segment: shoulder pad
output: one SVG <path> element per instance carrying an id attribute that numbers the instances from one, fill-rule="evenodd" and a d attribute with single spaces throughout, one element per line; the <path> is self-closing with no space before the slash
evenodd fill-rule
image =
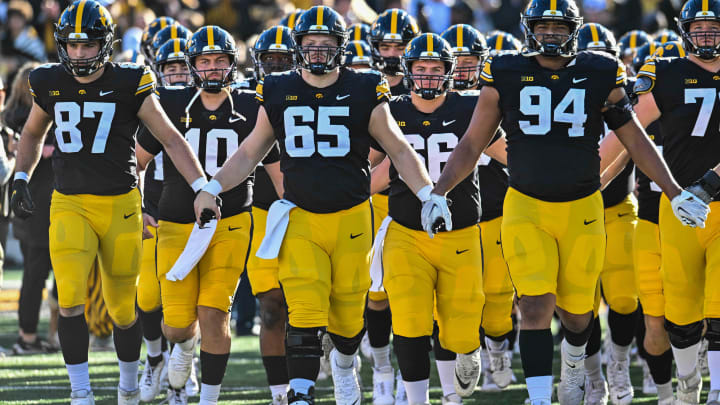
<path id="1" fill-rule="evenodd" d="M 644 94 L 650 92 L 654 86 L 654 80 L 647 76 L 638 76 L 636 80 L 635 84 L 633 88 L 633 92 L 637 94 Z"/>

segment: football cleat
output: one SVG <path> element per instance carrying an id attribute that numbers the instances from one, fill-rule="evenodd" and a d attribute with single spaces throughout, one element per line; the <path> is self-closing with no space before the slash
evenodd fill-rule
<path id="1" fill-rule="evenodd" d="M 500 390 L 499 386 L 494 382 L 490 367 L 490 360 L 488 350 L 482 348 L 481 352 L 482 376 L 483 382 L 481 388 L 482 391 L 489 392 L 499 392 Z"/>
<path id="2" fill-rule="evenodd" d="M 188 401 L 186 392 L 183 388 L 177 389 L 169 388 L 167 392 L 167 400 L 168 405 L 187 405 Z"/>
<path id="3" fill-rule="evenodd" d="M 355 363 L 357 363 L 357 356 L 353 362 L 353 366 L 349 368 L 343 368 L 338 365 L 336 358 L 338 354 L 337 349 L 333 349 L 330 355 L 330 362 L 334 387 L 335 400 L 337 405 L 354 405 L 360 403 L 362 396 L 358 376 L 356 372 Z"/>
<path id="4" fill-rule="evenodd" d="M 623 405 L 630 404 L 634 396 L 634 391 L 630 380 L 629 367 L 629 361 L 627 358 L 620 360 L 615 359 L 614 355 L 607 366 L 607 370 L 611 402 L 616 405 Z"/>
<path id="5" fill-rule="evenodd" d="M 706 405 L 720 405 L 720 390 L 711 390 L 708 394 Z"/>
<path id="6" fill-rule="evenodd" d="M 450 394 L 442 397 L 442 405 L 459 405 L 463 403 L 461 397 L 455 393 Z"/>
<path id="7" fill-rule="evenodd" d="M 395 405 L 408 405 L 408 400 L 401 374 L 399 368 L 396 373 L 396 384 Z"/>
<path id="8" fill-rule="evenodd" d="M 139 388 L 132 391 L 126 391 L 118 387 L 118 397 L 117 399 L 118 405 L 138 405 L 140 401 L 140 392 Z"/>
<path id="9" fill-rule="evenodd" d="M 288 396 L 285 394 L 278 394 L 272 398 L 272 401 L 270 405 L 288 405 Z"/>
<path id="10" fill-rule="evenodd" d="M 393 395 L 395 376 L 392 367 L 385 367 L 381 368 L 373 368 L 373 405 L 392 405 L 395 403 L 395 399 Z"/>
<path id="11" fill-rule="evenodd" d="M 150 365 L 149 360 L 146 360 L 142 375 L 141 375 L 139 384 L 140 394 L 140 400 L 143 402 L 149 402 L 153 401 L 160 391 L 161 387 L 161 378 L 167 366 L 167 361 L 164 355 L 163 358 L 154 367 Z"/>
<path id="12" fill-rule="evenodd" d="M 454 385 L 457 394 L 462 397 L 469 397 L 474 391 L 479 381 L 481 370 L 481 349 L 479 348 L 470 354 L 457 354 L 455 369 Z"/>
<path id="13" fill-rule="evenodd" d="M 678 382 L 676 392 L 676 405 L 697 405 L 700 401 L 700 395 L 702 388 L 702 378 L 697 368 L 693 373 L 685 377 L 678 377 Z"/>
<path id="14" fill-rule="evenodd" d="M 561 345 L 561 378 L 557 388 L 557 393 L 560 404 L 565 405 L 577 405 L 581 403 L 584 397 L 585 377 L 584 358 L 577 361 L 570 360 L 565 350 L 565 345 Z"/>
<path id="15" fill-rule="evenodd" d="M 300 393 L 296 393 L 293 389 L 288 390 L 287 398 L 289 405 L 314 405 L 314 387 L 310 387 L 307 394 Z"/>
<path id="16" fill-rule="evenodd" d="M 188 379 L 191 374 L 193 363 L 193 351 L 184 352 L 178 343 L 173 348 L 169 361 L 168 370 L 168 377 L 170 388 L 182 388 L 183 392 Z"/>
<path id="17" fill-rule="evenodd" d="M 511 383 L 513 374 L 511 367 L 511 362 L 505 350 L 496 351 L 488 350 L 491 374 L 492 376 L 492 381 L 501 389 L 506 388 Z"/>
<path id="18" fill-rule="evenodd" d="M 593 381 L 586 379 L 585 388 L 584 405 L 607 405 L 609 398 L 608 383 L 604 378 Z"/>
<path id="19" fill-rule="evenodd" d="M 93 392 L 86 390 L 79 390 L 71 392 L 71 400 L 70 405 L 93 405 L 95 404 Z"/>

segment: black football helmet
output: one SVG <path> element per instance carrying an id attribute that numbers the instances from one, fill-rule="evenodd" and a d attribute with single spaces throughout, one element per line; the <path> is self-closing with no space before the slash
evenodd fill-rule
<path id="1" fill-rule="evenodd" d="M 388 9 L 379 15 L 371 27 L 370 44 L 372 46 L 377 69 L 389 75 L 395 75 L 401 72 L 400 57 L 382 57 L 379 52 L 379 47 L 381 42 L 399 43 L 405 45 L 420 34 L 417 22 L 412 16 L 405 11 L 400 9 Z"/>
<path id="2" fill-rule="evenodd" d="M 154 55 L 156 50 L 152 46 L 155 35 L 161 30 L 177 22 L 171 17 L 162 16 L 155 19 L 145 28 L 141 37 L 140 49 L 145 59 L 149 63 L 154 60 Z"/>
<path id="3" fill-rule="evenodd" d="M 456 61 L 451 48 L 450 44 L 439 35 L 432 33 L 424 33 L 409 42 L 401 59 L 401 65 L 403 69 L 405 86 L 413 92 L 419 95 L 424 99 L 431 100 L 446 92 L 452 87 L 453 77 Z M 441 75 L 419 74 L 412 73 L 412 66 L 413 62 L 421 60 L 430 60 L 443 62 L 445 66 L 445 73 Z M 426 87 L 421 86 L 424 82 L 431 84 Z"/>
<path id="4" fill-rule="evenodd" d="M 678 25 L 682 39 L 684 48 L 688 53 L 693 54 L 703 59 L 710 60 L 720 56 L 720 34 L 716 31 L 690 31 L 690 26 L 693 22 L 705 20 L 706 21 L 716 21 L 720 22 L 720 1 L 716 0 L 688 0 L 681 10 Z"/>
<path id="5" fill-rule="evenodd" d="M 486 40 L 489 50 L 489 55 L 492 56 L 509 52 L 519 52 L 522 48 L 521 42 L 514 35 L 503 31 L 497 30 L 489 33 Z"/>
<path id="6" fill-rule="evenodd" d="M 373 66 L 373 56 L 371 48 L 368 42 L 353 40 L 348 42 L 345 51 L 345 67 L 354 67 L 364 65 L 371 67 Z"/>
<path id="7" fill-rule="evenodd" d="M 370 45 L 370 36 L 371 28 L 368 24 L 360 23 L 356 23 L 351 25 L 347 27 L 348 39 L 350 41 L 363 41 Z"/>
<path id="8" fill-rule="evenodd" d="M 156 52 L 154 67 L 155 72 L 163 85 L 190 85 L 190 74 L 169 74 L 167 75 L 163 73 L 163 67 L 169 63 L 177 62 L 185 64 L 185 52 L 187 44 L 187 39 L 176 38 L 165 42 Z M 188 77 L 183 81 L 181 76 Z"/>
<path id="9" fill-rule="evenodd" d="M 213 92 L 218 91 L 228 86 L 234 82 L 237 71 L 237 51 L 234 38 L 225 30 L 217 26 L 203 26 L 195 32 L 187 43 L 185 54 L 186 62 L 191 73 L 191 77 L 196 87 Z M 196 59 L 198 56 L 207 54 L 227 54 L 230 60 L 230 65 L 226 69 L 221 69 L 221 77 L 219 80 L 215 79 L 208 79 L 206 75 L 210 72 L 219 69 L 204 70 L 200 71 L 195 67 Z"/>
<path id="10" fill-rule="evenodd" d="M 621 57 L 634 56 L 635 53 L 639 48 L 647 43 L 652 42 L 650 35 L 643 31 L 639 30 L 633 30 L 626 33 L 620 37 L 619 41 L 619 49 Z"/>
<path id="11" fill-rule="evenodd" d="M 586 23 L 581 26 L 578 31 L 577 48 L 578 51 L 591 50 L 603 51 L 617 57 L 619 52 L 615 38 L 613 34 L 609 29 L 602 25 L 597 23 Z"/>
<path id="12" fill-rule="evenodd" d="M 304 9 L 295 9 L 295 10 L 286 15 L 279 23 L 279 25 L 285 26 L 293 30 L 298 21 L 300 17 L 305 11 Z"/>
<path id="13" fill-rule="evenodd" d="M 682 42 L 678 41 L 670 41 L 658 46 L 652 56 L 656 58 L 670 58 L 685 57 L 686 53 L 683 47 Z"/>
<path id="14" fill-rule="evenodd" d="M 464 56 L 473 56 L 478 58 L 478 64 L 475 66 L 456 66 L 453 88 L 461 90 L 475 87 L 478 83 L 479 75 L 479 71 L 483 61 L 487 56 L 489 52 L 485 38 L 480 32 L 470 25 L 464 24 L 458 24 L 450 27 L 442 33 L 441 37 L 448 42 L 455 57 Z M 463 73 L 467 73 L 467 79 L 460 79 L 457 75 Z"/>
<path id="15" fill-rule="evenodd" d="M 324 6 L 314 6 L 302 14 L 293 31 L 293 38 L 296 44 L 296 61 L 297 65 L 313 74 L 319 75 L 327 73 L 342 65 L 345 47 L 347 40 L 347 29 L 343 17 L 330 7 Z M 328 35 L 337 39 L 337 46 L 302 46 L 302 37 L 310 34 Z"/>
<path id="16" fill-rule="evenodd" d="M 521 21 L 525 34 L 525 46 L 524 55 L 529 56 L 539 55 L 548 56 L 570 56 L 575 55 L 578 30 L 584 21 L 574 0 L 531 0 L 524 10 L 521 16 Z M 543 35 L 543 41 L 538 40 L 534 32 L 534 26 L 541 21 L 551 21 L 565 23 L 569 28 L 569 35 L 556 34 L 550 35 Z M 550 39 L 556 39 L 556 41 L 547 41 Z"/>
<path id="17" fill-rule="evenodd" d="M 275 72 L 284 72 L 295 68 L 295 43 L 292 36 L 292 30 L 286 26 L 279 25 L 267 29 L 260 34 L 251 50 L 251 55 L 254 65 L 254 78 L 259 81 L 267 74 Z M 264 61 L 264 55 L 271 53 L 282 54 L 287 61 Z"/>
<path id="18" fill-rule="evenodd" d="M 152 47 L 155 52 L 164 44 L 168 41 L 172 39 L 183 39 L 188 40 L 192 36 L 192 32 L 185 27 L 175 23 L 158 31 L 155 35 L 152 43 Z"/>
<path id="19" fill-rule="evenodd" d="M 633 69 L 637 73 L 647 60 L 654 55 L 657 48 L 662 46 L 662 44 L 655 42 L 650 42 L 637 49 L 632 65 Z"/>
<path id="20" fill-rule="evenodd" d="M 109 11 L 99 3 L 93 0 L 77 0 L 62 12 L 59 21 L 55 26 L 55 31 L 54 35 L 61 64 L 72 76 L 88 76 L 101 69 L 111 56 L 115 29 L 115 25 Z M 85 43 L 99 41 L 100 48 L 96 56 L 90 58 L 76 59 L 71 59 L 67 51 L 67 43 L 72 42 L 78 42 Z"/>
<path id="21" fill-rule="evenodd" d="M 658 42 L 663 44 L 672 41 L 680 41 L 681 39 L 679 35 L 674 31 L 670 29 L 665 28 L 658 31 L 653 35 L 654 41 Z"/>

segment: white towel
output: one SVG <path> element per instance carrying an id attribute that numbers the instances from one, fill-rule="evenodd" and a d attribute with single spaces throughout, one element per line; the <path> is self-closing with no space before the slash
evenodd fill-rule
<path id="1" fill-rule="evenodd" d="M 297 206 L 293 203 L 283 198 L 272 203 L 268 212 L 266 226 L 266 232 L 262 242 L 256 253 L 256 256 L 263 259 L 273 259 L 277 257 L 285 235 L 289 222 L 289 212 Z"/>
<path id="2" fill-rule="evenodd" d="M 384 271 L 382 261 L 382 256 L 384 244 L 384 240 L 389 226 L 392 221 L 391 217 L 387 216 L 380 225 L 373 244 L 373 254 L 370 268 L 371 284 L 370 291 L 375 292 L 380 292 L 384 291 L 383 282 Z"/>
<path id="3" fill-rule="evenodd" d="M 198 263 L 205 253 L 214 235 L 218 221 L 214 219 L 205 224 L 201 229 L 196 222 L 183 251 L 176 261 L 171 269 L 165 276 L 167 280 L 174 281 L 179 281 L 184 279 Z"/>

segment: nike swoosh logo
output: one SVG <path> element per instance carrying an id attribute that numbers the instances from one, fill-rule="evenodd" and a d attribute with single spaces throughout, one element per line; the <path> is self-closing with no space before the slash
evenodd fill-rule
<path id="1" fill-rule="evenodd" d="M 618 397 L 618 399 L 622 399 L 629 396 L 631 394 L 627 393 L 629 394 L 618 395 L 617 399 Z"/>
<path id="2" fill-rule="evenodd" d="M 129 218 L 135 214 L 135 212 L 128 214 L 124 214 L 123 217 L 124 215 L 124 219 L 128 219 Z"/>
<path id="3" fill-rule="evenodd" d="M 455 371 L 455 378 L 459 386 L 464 390 L 468 388 L 470 384 L 469 382 L 465 384 L 457 374 L 457 371 Z"/>
<path id="4" fill-rule="evenodd" d="M 575 84 L 580 83 L 588 79 L 587 78 L 586 76 L 585 78 L 577 79 L 573 78 L 572 80 L 574 85 Z"/>
<path id="5" fill-rule="evenodd" d="M 351 96 L 349 95 L 351 94 L 349 94 L 342 96 L 338 95 L 336 96 L 336 100 L 341 101 L 339 100 L 343 100 Z"/>
<path id="6" fill-rule="evenodd" d="M 456 120 L 452 120 L 447 122 L 443 120 L 442 125 L 445 126 L 452 124 L 452 123 L 456 122 Z"/>
<path id="7" fill-rule="evenodd" d="M 499 240 L 497 240 L 496 243 L 497 245 L 501 245 L 501 241 Z"/>
<path id="8" fill-rule="evenodd" d="M 456 254 L 458 254 L 458 255 L 466 252 L 470 250 L 468 249 L 464 249 L 466 250 L 456 250 Z"/>
<path id="9" fill-rule="evenodd" d="M 233 123 L 238 121 L 240 120 L 247 121 L 246 118 L 241 116 L 242 117 L 232 117 L 228 119 L 229 124 L 230 123 Z"/>
<path id="10" fill-rule="evenodd" d="M 622 217 L 632 214 L 630 213 L 618 213 L 618 215 L 617 213 L 618 217 Z"/>
<path id="11" fill-rule="evenodd" d="M 589 220 L 591 221 L 585 220 L 584 221 L 584 225 L 588 225 L 593 223 L 597 221 L 596 219 L 592 220 Z"/>
<path id="12" fill-rule="evenodd" d="M 570 368 L 575 369 L 576 367 L 576 365 L 572 363 L 570 363 L 566 361 L 566 366 L 568 366 Z"/>
<path id="13" fill-rule="evenodd" d="M 364 234 L 362 233 L 360 233 L 355 235 L 351 233 L 350 235 L 350 239 L 354 239 Z"/>
<path id="14" fill-rule="evenodd" d="M 99 94 L 101 97 L 112 93 L 115 91 L 113 90 L 106 92 L 100 91 Z"/>
<path id="15" fill-rule="evenodd" d="M 241 227 L 236 227 L 228 226 L 228 231 L 232 231 L 237 230 L 243 228 Z"/>

